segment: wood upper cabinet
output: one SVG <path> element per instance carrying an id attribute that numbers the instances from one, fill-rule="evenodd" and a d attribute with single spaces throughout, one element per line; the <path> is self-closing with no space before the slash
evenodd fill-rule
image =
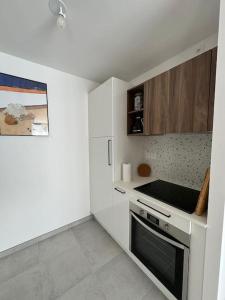
<path id="1" fill-rule="evenodd" d="M 144 116 L 146 133 L 153 135 L 162 134 L 166 133 L 166 109 L 168 101 L 169 91 L 169 72 L 166 72 L 150 80 L 145 83 L 145 111 Z"/>
<path id="2" fill-rule="evenodd" d="M 212 131 L 213 129 L 213 123 L 214 107 L 215 91 L 216 75 L 217 57 L 217 48 L 214 48 L 212 51 L 211 68 L 210 88 L 209 106 L 208 117 L 208 131 Z"/>
<path id="3" fill-rule="evenodd" d="M 213 125 L 214 100 L 215 94 L 216 65 L 217 55 L 217 48 L 214 48 L 156 77 L 149 80 L 138 87 L 132 89 L 128 96 L 128 103 L 133 97 L 133 91 L 141 91 L 144 96 L 144 103 L 142 113 L 144 123 L 142 135 L 156 135 L 168 133 L 204 133 L 212 131 Z M 133 121 L 134 115 L 130 115 L 128 110 L 128 133 L 130 132 L 130 128 Z"/>
<path id="4" fill-rule="evenodd" d="M 184 133 L 192 132 L 199 133 L 208 131 L 208 115 L 209 109 L 210 87 L 210 81 L 211 59 L 212 58 L 211 51 L 208 51 L 191 60 L 188 61 L 170 70 L 169 99 L 167 112 L 168 112 L 166 128 L 166 133 Z"/>
<path id="5" fill-rule="evenodd" d="M 193 59 L 193 65 L 194 71 L 193 75 L 194 83 L 194 88 L 193 95 L 194 93 L 193 104 L 193 133 L 204 132 L 208 132 L 208 120 L 209 100 L 210 94 L 211 60 L 212 54 L 211 50 Z"/>

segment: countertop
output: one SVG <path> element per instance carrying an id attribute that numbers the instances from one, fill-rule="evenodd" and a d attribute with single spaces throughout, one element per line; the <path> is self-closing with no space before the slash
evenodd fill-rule
<path id="1" fill-rule="evenodd" d="M 135 179 L 130 182 L 126 182 L 120 181 L 114 182 L 114 186 L 119 188 L 127 192 L 128 195 L 135 196 L 139 198 L 145 199 L 146 200 L 151 202 L 149 203 L 154 203 L 158 206 L 168 211 L 172 214 L 175 214 L 191 222 L 199 225 L 205 228 L 207 227 L 207 217 L 205 213 L 203 216 L 197 216 L 194 212 L 193 214 L 189 214 L 181 210 L 171 206 L 165 203 L 155 199 L 151 197 L 137 191 L 133 188 L 140 186 L 158 179 L 159 178 L 150 177 L 146 178 L 140 177 L 136 177 Z"/>

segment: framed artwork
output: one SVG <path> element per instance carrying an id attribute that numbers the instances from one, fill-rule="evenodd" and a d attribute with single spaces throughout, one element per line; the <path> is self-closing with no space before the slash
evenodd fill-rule
<path id="1" fill-rule="evenodd" d="M 0 135 L 5 136 L 47 136 L 49 132 L 48 111 L 47 88 L 47 84 L 26 79 L 6 74 L 0 73 Z"/>

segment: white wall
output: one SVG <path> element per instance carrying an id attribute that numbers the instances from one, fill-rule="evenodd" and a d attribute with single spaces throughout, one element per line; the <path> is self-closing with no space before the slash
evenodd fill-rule
<path id="1" fill-rule="evenodd" d="M 144 82 L 145 81 L 150 79 L 164 72 L 169 70 L 174 67 L 188 60 L 217 46 L 217 34 L 214 34 L 208 38 L 198 43 L 192 47 L 171 58 L 154 68 L 137 77 L 130 82 L 130 87 L 135 86 Z"/>
<path id="2" fill-rule="evenodd" d="M 89 185 L 88 132 L 88 91 L 97 85 L 93 82 L 11 56 L 0 53 L 0 60 L 1 72 L 47 83 L 48 91 L 50 133 L 49 137 L 8 137 L 0 136 L 0 252 L 67 224 L 89 215 Z"/>
<path id="3" fill-rule="evenodd" d="M 221 257 L 220 269 L 219 280 L 218 299 L 219 300 L 224 300 L 225 298 L 225 264 L 225 206 L 224 208 L 224 213 L 223 230 L 222 240 Z"/>
<path id="4" fill-rule="evenodd" d="M 215 102 L 214 125 L 212 147 L 211 178 L 208 215 L 208 222 L 207 239 L 205 265 L 205 274 L 203 290 L 204 290 L 203 300 L 225 300 L 225 250 L 223 245 L 223 252 L 221 252 L 221 248 L 222 236 L 225 240 L 225 233 L 223 233 L 224 223 L 225 190 L 224 158 L 225 150 L 225 133 L 224 135 L 225 127 L 225 103 L 224 99 L 225 91 L 225 86 L 224 82 L 225 74 L 225 1 L 221 1 L 220 22 L 219 29 L 218 52 L 217 75 Z"/>

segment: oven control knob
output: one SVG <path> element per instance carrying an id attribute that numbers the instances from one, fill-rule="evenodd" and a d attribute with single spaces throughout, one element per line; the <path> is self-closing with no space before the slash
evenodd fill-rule
<path id="1" fill-rule="evenodd" d="M 169 224 L 167 222 L 164 226 L 164 229 L 167 231 L 169 231 Z"/>
<path id="2" fill-rule="evenodd" d="M 140 209 L 139 213 L 140 215 L 144 215 L 145 212 L 144 209 Z"/>

